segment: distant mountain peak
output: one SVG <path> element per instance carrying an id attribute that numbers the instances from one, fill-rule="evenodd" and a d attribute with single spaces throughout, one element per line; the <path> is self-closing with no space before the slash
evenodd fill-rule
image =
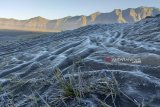
<path id="1" fill-rule="evenodd" d="M 49 20 L 40 16 L 36 16 L 38 17 L 34 17 L 29 20 Z"/>
<path id="2" fill-rule="evenodd" d="M 84 15 L 74 16 L 68 16 L 63 18 L 52 20 L 47 19 L 40 16 L 34 17 L 27 20 L 20 20 L 12 19 L 0 18 L 0 29 L 10 29 L 15 30 L 13 29 L 20 30 L 24 30 L 43 31 L 59 31 L 70 30 L 75 29 L 80 27 L 89 25 L 94 24 L 102 24 L 121 23 L 131 23 L 139 21 L 142 19 L 146 18 L 148 16 L 154 16 L 158 14 L 160 14 L 160 10 L 159 8 L 140 6 L 142 7 L 134 8 L 129 8 L 124 10 L 118 9 L 114 9 L 112 12 L 106 13 L 97 12 L 93 13 L 88 16 Z"/>
<path id="3" fill-rule="evenodd" d="M 102 13 L 98 11 L 91 14 L 91 15 L 95 14 L 98 15 Z"/>
<path id="4" fill-rule="evenodd" d="M 96 20 L 97 16 L 98 16 L 102 13 L 98 12 L 94 12 L 96 13 L 93 13 L 90 15 L 92 23 L 93 22 Z"/>

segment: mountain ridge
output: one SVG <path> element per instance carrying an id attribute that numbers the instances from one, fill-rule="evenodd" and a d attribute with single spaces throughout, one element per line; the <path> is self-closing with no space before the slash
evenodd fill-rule
<path id="1" fill-rule="evenodd" d="M 24 20 L 20 20 L 11 18 L 10 19 L 4 18 L 0 18 L 0 29 L 17 30 L 36 31 L 58 32 L 67 30 L 71 30 L 84 26 L 94 24 L 103 24 L 122 23 L 131 23 L 139 21 L 147 17 L 148 16 L 154 16 L 158 14 L 160 14 L 160 8 L 148 7 L 140 6 L 142 7 L 134 8 L 129 8 L 124 10 L 118 9 L 114 9 L 113 11 L 106 13 L 96 12 L 89 15 L 88 16 L 84 15 L 74 16 L 70 16 L 58 19 L 50 20 L 39 16 Z"/>

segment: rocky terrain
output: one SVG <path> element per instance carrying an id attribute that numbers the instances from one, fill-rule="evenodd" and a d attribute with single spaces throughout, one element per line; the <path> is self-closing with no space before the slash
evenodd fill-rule
<path id="1" fill-rule="evenodd" d="M 148 16 L 154 16 L 158 14 L 160 14 L 160 10 L 159 8 L 147 7 L 139 7 L 137 8 L 129 8 L 125 10 L 117 9 L 116 9 L 113 11 L 108 13 L 104 13 L 96 12 L 88 16 L 83 15 L 79 16 L 69 16 L 64 18 L 52 20 L 49 20 L 42 17 L 36 17 L 26 20 L 22 20 L 10 19 L 0 18 L 0 29 L 8 29 L 32 31 L 51 32 L 58 32 L 68 30 L 72 30 L 83 26 L 95 24 L 104 24 L 123 23 L 131 23 L 139 21 L 147 17 Z M 54 12 L 53 14 L 55 14 Z"/>
<path id="2" fill-rule="evenodd" d="M 99 24 L 86 26 L 70 31 L 66 31 L 59 33 L 39 33 L 33 32 L 11 31 L 0 31 L 1 44 L 0 45 L 0 105 L 2 107 L 74 107 L 147 107 L 159 107 L 160 103 L 160 15 L 153 17 L 149 17 L 138 22 L 130 24 Z"/>

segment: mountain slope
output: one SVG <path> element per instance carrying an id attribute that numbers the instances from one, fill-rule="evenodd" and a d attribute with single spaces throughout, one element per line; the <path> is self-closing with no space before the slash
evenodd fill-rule
<path id="1" fill-rule="evenodd" d="M 13 29 L 20 30 L 39 31 L 50 31 L 57 32 L 66 30 L 70 30 L 78 28 L 84 26 L 94 24 L 102 24 L 121 23 L 131 23 L 142 20 L 143 19 L 148 16 L 154 16 L 158 14 L 160 14 L 160 9 L 156 8 L 144 7 L 140 7 L 138 8 L 131 8 L 124 10 L 116 9 L 113 11 L 109 13 L 102 13 L 98 12 L 94 13 L 89 16 L 85 16 L 83 15 L 81 16 L 67 17 L 60 19 L 54 20 L 50 20 L 40 17 L 38 17 L 32 18 L 28 20 L 24 20 L 8 19 L 0 18 L 0 29 Z"/>

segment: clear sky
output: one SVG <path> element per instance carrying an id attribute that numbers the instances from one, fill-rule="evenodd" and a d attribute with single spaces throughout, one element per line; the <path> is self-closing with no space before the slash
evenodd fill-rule
<path id="1" fill-rule="evenodd" d="M 141 6 L 155 7 L 160 8 L 160 0 L 0 0 L 0 17 L 7 18 L 26 19 L 37 16 L 41 16 L 50 19 L 54 19 L 61 18 L 67 16 L 84 15 L 88 15 L 97 11 L 102 12 L 109 12 L 113 10 L 114 9 L 118 9 L 135 8 Z"/>

